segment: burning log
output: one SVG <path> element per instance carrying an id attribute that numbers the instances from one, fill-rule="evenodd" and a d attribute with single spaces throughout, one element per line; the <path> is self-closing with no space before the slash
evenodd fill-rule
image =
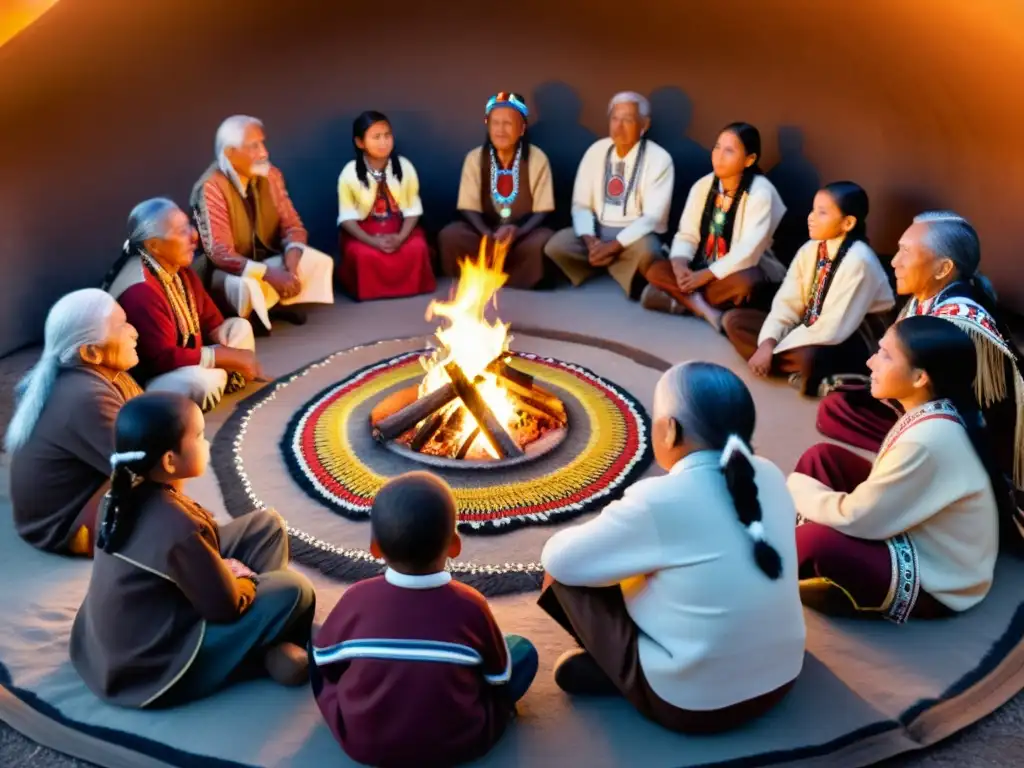
<path id="1" fill-rule="evenodd" d="M 445 370 L 459 398 L 475 419 L 485 437 L 501 458 L 522 456 L 524 452 L 505 427 L 494 415 L 475 387 L 467 378 L 460 367 L 454 362 L 446 365 Z"/>
<path id="2" fill-rule="evenodd" d="M 457 401 L 455 406 L 448 415 L 437 434 L 437 441 L 442 444 L 452 444 L 459 439 L 466 413 L 466 409 L 462 406 L 461 401 Z"/>
<path id="3" fill-rule="evenodd" d="M 536 417 L 549 419 L 557 424 L 562 425 L 568 420 L 563 406 L 560 402 L 554 407 L 545 400 L 526 395 L 509 388 L 509 394 L 514 398 L 516 406 L 521 410 L 531 414 Z"/>
<path id="4" fill-rule="evenodd" d="M 475 427 L 459 447 L 456 453 L 455 458 L 460 460 L 465 459 L 471 446 L 476 439 L 480 432 L 480 427 Z"/>
<path id="5" fill-rule="evenodd" d="M 491 373 L 523 390 L 529 390 L 534 388 L 534 377 L 513 367 L 504 360 L 499 357 L 489 365 L 487 370 Z"/>
<path id="6" fill-rule="evenodd" d="M 415 426 L 455 399 L 457 395 L 455 387 L 449 383 L 410 404 L 378 422 L 373 429 L 373 439 L 382 442 L 396 438 Z"/>
<path id="7" fill-rule="evenodd" d="M 556 395 L 536 384 L 533 377 L 514 368 L 501 360 L 497 360 L 488 367 L 488 371 L 498 376 L 505 389 L 519 401 L 525 409 L 537 415 L 543 415 L 554 419 L 560 423 L 565 423 L 567 419 L 564 404 Z"/>
<path id="8" fill-rule="evenodd" d="M 410 442 L 410 448 L 415 451 L 420 451 L 438 431 L 442 424 L 443 420 L 442 413 L 436 412 L 424 421 Z"/>

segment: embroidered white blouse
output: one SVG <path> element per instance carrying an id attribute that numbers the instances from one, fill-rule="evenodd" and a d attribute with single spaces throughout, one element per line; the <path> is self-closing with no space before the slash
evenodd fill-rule
<path id="1" fill-rule="evenodd" d="M 355 159 L 344 167 L 339 177 L 338 184 L 339 209 L 338 224 L 347 221 L 362 221 L 369 215 L 377 196 L 377 183 L 368 174 L 368 185 L 364 186 L 357 176 Z M 416 217 L 423 215 L 419 180 L 413 164 L 405 158 L 400 156 L 399 161 L 403 177 L 400 182 L 395 176 L 390 161 L 386 168 L 385 181 L 391 194 L 405 218 Z"/>
<path id="2" fill-rule="evenodd" d="M 785 269 L 770 251 L 775 231 L 787 209 L 776 189 L 764 175 L 757 175 L 740 201 L 727 254 L 709 266 L 709 270 L 718 279 L 751 267 L 760 266 L 770 280 L 778 281 L 784 278 Z M 691 186 L 669 256 L 691 262 L 704 245 L 700 233 L 700 226 L 705 203 L 715 177 L 711 172 Z"/>
<path id="3" fill-rule="evenodd" d="M 811 240 L 798 250 L 773 301 L 771 310 L 759 334 L 758 345 L 771 338 L 780 342 L 775 349 L 776 353 L 803 346 L 840 344 L 855 333 L 868 314 L 884 312 L 894 307 L 895 300 L 888 278 L 875 253 L 866 243 L 859 241 L 851 245 L 834 275 L 817 319 L 812 326 L 803 325 L 803 318 L 813 295 L 820 241 Z M 843 237 L 826 241 L 828 259 L 834 260 L 843 241 Z"/>

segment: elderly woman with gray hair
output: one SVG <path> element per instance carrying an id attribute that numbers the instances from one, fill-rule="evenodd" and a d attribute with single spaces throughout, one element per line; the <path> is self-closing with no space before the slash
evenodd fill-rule
<path id="1" fill-rule="evenodd" d="M 218 128 L 215 140 L 215 160 L 194 186 L 190 198 L 205 257 L 197 266 L 197 271 L 215 295 L 221 296 L 243 319 L 254 313 L 268 331 L 271 327 L 271 308 L 313 303 L 333 304 L 333 258 L 308 246 L 306 230 L 288 194 L 282 172 L 270 163 L 262 122 L 255 117 L 236 115 L 228 118 Z M 306 315 L 299 309 L 279 310 L 272 314 L 280 319 L 302 325 Z"/>
<path id="2" fill-rule="evenodd" d="M 600 139 L 588 149 L 580 163 L 575 180 L 572 201 L 573 226 L 558 232 L 546 244 L 545 253 L 574 285 L 578 285 L 605 269 L 632 299 L 638 299 L 644 287 L 646 271 L 662 254 L 660 235 L 666 233 L 674 183 L 674 165 L 669 153 L 646 137 L 650 122 L 650 105 L 646 98 L 636 92 L 620 92 L 609 103 L 609 138 Z"/>
<path id="3" fill-rule="evenodd" d="M 92 556 L 96 518 L 101 499 L 109 488 L 110 460 L 114 447 L 113 424 L 123 404 L 142 392 L 128 371 L 137 364 L 137 334 L 120 305 L 107 293 L 97 289 L 84 289 L 67 294 L 52 306 L 45 323 L 43 352 L 38 362 L 16 388 L 17 406 L 6 434 L 5 448 L 11 455 L 10 493 L 16 530 L 25 541 L 42 550 L 63 554 Z"/>
<path id="4" fill-rule="evenodd" d="M 137 380 L 148 390 L 175 392 L 187 396 L 205 410 L 213 409 L 223 395 L 243 388 L 248 380 L 258 379 L 262 376 L 255 353 L 255 338 L 248 320 L 240 318 L 225 319 L 191 267 L 197 236 L 189 218 L 173 201 L 165 198 L 154 198 L 141 203 L 132 210 L 128 223 L 129 236 L 121 255 L 109 272 L 102 286 L 118 299 L 139 334 L 139 365 L 134 372 Z"/>
<path id="5" fill-rule="evenodd" d="M 806 629 L 798 592 L 795 525 L 797 515 L 782 472 L 771 461 L 751 455 L 750 442 L 755 426 L 755 403 L 743 382 L 728 369 L 711 363 L 693 362 L 674 366 L 662 376 L 655 391 L 652 442 L 656 461 L 668 474 L 639 481 L 589 522 L 554 534 L 540 556 L 549 579 L 538 603 L 582 646 L 565 654 L 555 665 L 555 682 L 568 693 L 583 695 L 622 695 L 648 718 L 673 731 L 700 733 L 728 730 L 762 714 L 783 698 L 802 669 Z"/>
<path id="6" fill-rule="evenodd" d="M 978 366 L 974 390 L 986 422 L 991 430 L 996 461 L 1015 489 L 1015 526 L 1019 531 L 1004 531 L 1004 541 L 1020 542 L 1017 532 L 1024 536 L 1024 515 L 1020 509 L 1024 494 L 1024 395 L 1020 355 L 996 310 L 996 296 L 989 281 L 979 271 L 981 255 L 978 235 L 967 219 L 946 210 L 919 214 L 899 240 L 899 249 L 892 261 L 898 295 L 910 297 L 897 319 L 920 315 L 932 315 L 954 323 L 971 337 L 977 350 Z M 862 382 L 839 381 L 818 407 L 817 426 L 824 435 L 866 450 L 876 451 L 902 414 L 898 408 L 872 398 L 868 387 Z"/>

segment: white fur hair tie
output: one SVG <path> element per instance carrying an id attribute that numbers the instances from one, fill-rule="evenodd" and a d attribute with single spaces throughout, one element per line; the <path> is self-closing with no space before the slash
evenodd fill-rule
<path id="1" fill-rule="evenodd" d="M 722 468 L 726 467 L 734 454 L 738 452 L 746 458 L 748 462 L 753 462 L 753 456 L 750 450 L 743 440 L 734 434 L 729 436 L 726 444 L 721 453 L 720 464 Z"/>
<path id="2" fill-rule="evenodd" d="M 116 469 L 120 465 L 125 464 L 144 459 L 146 456 L 145 452 L 139 451 L 128 451 L 130 452 L 113 453 L 110 458 L 111 467 Z"/>
<path id="3" fill-rule="evenodd" d="M 746 527 L 747 534 L 756 542 L 765 540 L 765 530 L 762 521 L 755 521 Z"/>

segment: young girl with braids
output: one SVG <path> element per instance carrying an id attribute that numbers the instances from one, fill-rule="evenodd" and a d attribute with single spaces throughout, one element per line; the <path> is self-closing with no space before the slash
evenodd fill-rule
<path id="1" fill-rule="evenodd" d="M 784 277 L 785 269 L 769 251 L 774 233 L 787 209 L 775 188 L 760 169 L 761 139 L 758 128 L 738 121 L 726 126 L 719 135 L 712 152 L 713 172 L 697 181 L 690 190 L 668 260 L 655 263 L 648 272 L 650 285 L 641 300 L 645 308 L 676 314 L 694 313 L 720 329 L 722 310 L 745 305 L 767 305 L 775 285 Z"/>
<path id="2" fill-rule="evenodd" d="M 127 707 L 167 706 L 206 697 L 240 675 L 263 672 L 282 684 L 297 685 L 307 680 L 308 663 L 304 646 L 308 643 L 314 606 L 313 588 L 306 578 L 288 569 L 288 538 L 282 519 L 273 511 L 258 510 L 219 527 L 210 513 L 184 493 L 184 482 L 205 472 L 209 453 L 202 413 L 190 399 L 171 393 L 150 393 L 128 401 L 116 419 L 111 488 L 101 512 L 93 570 L 86 597 L 74 621 L 70 643 L 71 662 L 90 689 L 105 702 Z"/>
<path id="3" fill-rule="evenodd" d="M 840 181 L 825 186 L 817 194 L 807 221 L 811 240 L 798 250 L 768 313 L 751 307 L 730 310 L 723 316 L 723 330 L 756 376 L 788 375 L 790 382 L 804 394 L 816 394 L 822 381 L 835 374 L 867 374 L 866 365 L 890 319 L 887 315 L 895 303 L 888 277 L 876 254 L 867 243 L 866 226 L 869 204 L 867 193 L 854 182 Z"/>
<path id="4" fill-rule="evenodd" d="M 760 715 L 782 699 L 802 669 L 806 629 L 798 592 L 794 530 L 796 515 L 782 472 L 768 460 L 752 456 L 749 446 L 755 425 L 755 407 L 748 389 L 734 373 L 713 363 L 691 362 L 674 366 L 662 376 L 655 391 L 652 440 L 656 461 L 669 474 L 639 481 L 591 521 L 552 535 L 541 554 L 548 580 L 538 603 L 583 646 L 562 656 L 555 668 L 555 682 L 570 694 L 623 695 L 644 715 L 667 728 L 683 732 L 724 731 Z"/>
<path id="5" fill-rule="evenodd" d="M 353 123 L 353 144 L 356 157 L 343 168 L 338 180 L 340 244 L 341 260 L 338 275 L 341 284 L 350 296 L 360 301 L 410 296 L 434 291 L 436 285 L 427 242 L 418 222 L 423 213 L 418 176 L 412 162 L 397 153 L 391 125 L 386 115 L 372 110 L 361 113 Z"/>
<path id="6" fill-rule="evenodd" d="M 869 362 L 872 396 L 897 400 L 905 412 L 886 437 L 873 463 L 836 444 L 819 444 L 804 454 L 787 482 L 804 523 L 797 528 L 797 552 L 805 596 L 819 608 L 881 616 L 901 624 L 910 617 L 931 618 L 967 610 L 983 600 L 991 586 L 998 549 L 1000 518 L 1009 526 L 1012 513 L 1007 482 L 992 456 L 991 442 L 973 392 L 977 364 L 974 344 L 965 332 L 941 318 L 926 315 L 908 317 L 889 328 Z"/>

